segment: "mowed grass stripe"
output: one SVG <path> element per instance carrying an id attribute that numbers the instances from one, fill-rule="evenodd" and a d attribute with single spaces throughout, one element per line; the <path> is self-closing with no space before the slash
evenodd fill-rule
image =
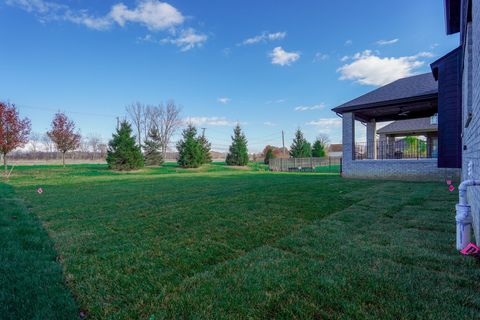
<path id="1" fill-rule="evenodd" d="M 214 315 L 220 318 L 255 318 L 396 319 L 474 319 L 480 310 L 480 299 L 476 295 L 477 286 L 471 281 L 480 275 L 473 259 L 464 259 L 453 248 L 454 225 L 450 225 L 450 232 L 426 231 L 400 227 L 411 203 L 424 202 L 427 208 L 440 201 L 451 206 L 454 198 L 437 185 L 387 182 L 365 191 L 379 196 L 384 202 L 384 218 L 376 213 L 377 197 L 372 196 L 346 209 L 329 216 L 279 240 L 275 245 L 262 247 L 239 258 L 214 267 L 210 270 L 186 279 L 177 289 L 170 302 L 159 312 L 165 319 L 180 314 L 185 318 L 199 316 L 206 318 Z M 434 220 L 436 216 L 448 217 L 448 206 L 442 210 L 410 211 L 406 218 L 417 216 Z M 431 196 L 432 191 L 437 191 L 437 199 Z M 450 246 L 447 250 L 441 251 L 446 244 Z M 436 248 L 424 247 L 439 244 Z"/>
<path id="2" fill-rule="evenodd" d="M 53 248 L 53 244 L 35 216 L 29 213 L 24 206 L 22 200 L 18 198 L 11 186 L 0 182 L 0 315 L 1 319 L 78 319 L 78 309 L 70 291 L 65 285 L 61 267 L 57 262 L 57 254 Z"/>

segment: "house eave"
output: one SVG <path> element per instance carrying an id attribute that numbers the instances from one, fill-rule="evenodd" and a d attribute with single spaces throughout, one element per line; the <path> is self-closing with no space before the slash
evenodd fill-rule
<path id="1" fill-rule="evenodd" d="M 454 34 L 460 32 L 460 26 L 461 22 L 460 21 L 461 1 L 459 0 L 445 0 L 445 16 L 446 34 L 449 35 Z"/>
<path id="2" fill-rule="evenodd" d="M 404 104 L 411 102 L 416 102 L 429 100 L 438 98 L 438 93 L 430 93 L 432 94 L 421 95 L 417 96 L 391 100 L 383 101 L 352 106 L 346 107 L 341 107 L 341 106 L 331 109 L 335 112 L 341 114 L 348 112 L 352 112 L 362 110 L 372 109 L 384 107 L 388 107 L 397 105 Z"/>

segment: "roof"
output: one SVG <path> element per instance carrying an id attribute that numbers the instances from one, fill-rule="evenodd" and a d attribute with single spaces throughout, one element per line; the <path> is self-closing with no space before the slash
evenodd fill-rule
<path id="1" fill-rule="evenodd" d="M 415 119 L 401 120 L 395 121 L 389 124 L 382 128 L 377 130 L 377 134 L 389 134 L 410 133 L 434 132 L 438 131 L 438 126 L 435 124 L 431 124 L 430 118 L 417 118 Z"/>
<path id="2" fill-rule="evenodd" d="M 339 113 L 347 112 L 357 110 L 396 104 L 406 102 L 423 98 L 434 97 L 438 94 L 438 86 L 431 72 L 400 79 L 388 84 L 332 109 L 332 111 Z"/>
<path id="3" fill-rule="evenodd" d="M 330 152 L 341 152 L 343 149 L 343 145 L 341 144 L 330 144 L 328 150 Z"/>

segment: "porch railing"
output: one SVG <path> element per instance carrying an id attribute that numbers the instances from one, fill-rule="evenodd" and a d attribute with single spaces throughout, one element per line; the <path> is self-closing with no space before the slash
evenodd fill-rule
<path id="1" fill-rule="evenodd" d="M 403 139 L 405 140 L 394 141 L 377 141 L 373 144 L 365 143 L 356 143 L 354 155 L 355 160 L 376 159 L 376 160 L 399 159 L 434 159 L 438 157 L 438 144 L 436 140 L 429 140 L 427 141 L 419 139 Z"/>

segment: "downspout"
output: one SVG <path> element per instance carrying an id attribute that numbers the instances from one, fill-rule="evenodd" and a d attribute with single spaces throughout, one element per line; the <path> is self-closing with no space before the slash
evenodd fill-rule
<path id="1" fill-rule="evenodd" d="M 460 184 L 458 188 L 459 192 L 459 202 L 456 206 L 456 250 L 462 250 L 470 243 L 472 222 L 471 207 L 468 203 L 467 198 L 467 188 L 471 186 L 480 186 L 480 180 L 465 180 Z"/>

